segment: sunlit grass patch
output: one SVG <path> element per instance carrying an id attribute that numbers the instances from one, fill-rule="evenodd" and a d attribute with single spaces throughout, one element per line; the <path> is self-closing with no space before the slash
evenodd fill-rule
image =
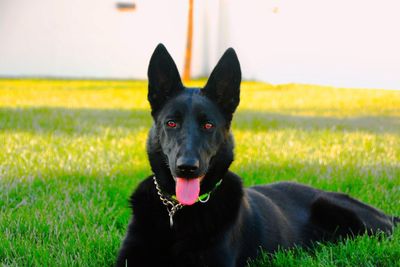
<path id="1" fill-rule="evenodd" d="M 130 216 L 127 199 L 139 181 L 151 173 L 145 151 L 145 143 L 151 122 L 145 81 L 69 81 L 47 80 L 0 80 L 0 263 L 9 266 L 108 266 L 112 264 Z M 231 169 L 242 176 L 246 185 L 251 185 L 286 180 L 298 181 L 328 190 L 345 192 L 379 207 L 387 213 L 400 215 L 400 92 L 379 90 L 356 90 L 293 84 L 276 86 L 253 82 L 245 82 L 242 87 L 241 102 L 232 125 L 236 143 L 236 157 Z M 363 237 L 336 245 L 319 245 L 314 252 L 299 250 L 278 253 L 271 259 L 266 257 L 258 262 L 263 265 L 294 266 L 391 266 L 399 262 L 400 236 L 398 230 L 393 238 L 376 239 Z M 202 86 L 205 81 L 195 81 L 192 86 Z"/>

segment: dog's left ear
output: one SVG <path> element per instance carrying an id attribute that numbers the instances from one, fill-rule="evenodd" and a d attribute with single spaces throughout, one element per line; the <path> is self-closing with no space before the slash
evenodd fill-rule
<path id="1" fill-rule="evenodd" d="M 241 72 L 240 64 L 237 56 L 233 48 L 228 48 L 225 52 L 221 58 L 212 72 L 208 81 L 205 87 L 203 92 L 206 96 L 217 104 L 223 111 L 227 116 L 228 120 L 231 120 L 233 114 L 240 101 L 240 94 Z"/>
<path id="2" fill-rule="evenodd" d="M 159 44 L 156 48 L 150 60 L 148 71 L 148 99 L 150 103 L 153 117 L 162 108 L 166 101 L 180 92 L 184 90 L 183 85 L 176 65 L 172 58 L 163 44 Z"/>

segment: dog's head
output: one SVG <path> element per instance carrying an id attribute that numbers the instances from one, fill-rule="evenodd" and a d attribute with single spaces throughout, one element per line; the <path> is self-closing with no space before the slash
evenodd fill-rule
<path id="1" fill-rule="evenodd" d="M 151 58 L 148 70 L 149 85 L 148 98 L 151 106 L 154 125 L 151 130 L 147 147 L 150 161 L 154 173 L 160 177 L 162 186 L 172 193 L 176 193 L 177 199 L 183 204 L 192 205 L 197 199 L 201 190 L 206 190 L 218 181 L 218 175 L 224 175 L 233 159 L 233 143 L 230 128 L 233 113 L 239 103 L 241 75 L 240 65 L 235 51 L 231 48 L 226 51 L 212 72 L 206 85 L 203 89 L 189 88 L 184 87 L 175 63 L 164 46 L 160 43 L 155 50 Z"/>

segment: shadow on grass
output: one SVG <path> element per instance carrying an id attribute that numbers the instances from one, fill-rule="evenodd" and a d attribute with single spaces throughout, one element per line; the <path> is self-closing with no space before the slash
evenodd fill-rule
<path id="1" fill-rule="evenodd" d="M 73 109 L 54 107 L 40 107 L 30 108 L 0 108 L 0 131 L 17 131 L 35 133 L 48 133 L 74 135 L 96 135 L 106 128 L 117 129 L 126 129 L 130 131 L 134 131 L 143 129 L 143 127 L 150 128 L 151 122 L 151 117 L 149 112 L 145 110 L 104 109 L 84 109 L 86 108 Z"/>
<path id="2" fill-rule="evenodd" d="M 278 113 L 264 112 L 259 112 L 247 110 L 244 110 L 237 113 L 233 125 L 235 129 L 258 131 L 263 131 L 292 128 L 306 131 L 319 130 L 329 130 L 333 132 L 338 131 L 347 131 L 352 132 L 357 131 L 373 133 L 377 134 L 388 133 L 400 134 L 400 117 L 394 116 L 360 116 L 339 118 L 337 117 L 315 116 L 291 115 Z"/>
<path id="3" fill-rule="evenodd" d="M 139 109 L 86 109 L 84 108 L 74 109 L 55 107 L 29 107 L 27 108 L 0 108 L 0 130 L 13 131 L 21 131 L 35 133 L 45 133 L 50 132 L 75 135 L 96 134 L 105 128 L 118 129 L 123 129 L 131 131 L 139 130 L 145 128 L 150 128 L 151 124 L 151 118 L 149 110 Z M 233 128 L 238 130 L 265 131 L 284 129 L 297 129 L 307 131 L 321 130 L 338 131 L 347 131 L 352 132 L 357 131 L 368 132 L 377 134 L 388 133 L 400 134 L 400 117 L 394 116 L 363 116 L 339 118 L 335 117 L 292 115 L 279 113 L 251 111 L 249 110 L 241 110 L 234 116 Z"/>

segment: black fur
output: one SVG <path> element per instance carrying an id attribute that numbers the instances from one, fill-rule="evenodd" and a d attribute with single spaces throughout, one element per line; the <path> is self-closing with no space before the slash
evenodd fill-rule
<path id="1" fill-rule="evenodd" d="M 244 266 L 249 258 L 254 258 L 260 253 L 260 247 L 271 254 L 279 248 L 288 248 L 295 245 L 309 246 L 316 241 L 331 241 L 364 233 L 373 234 L 379 231 L 391 233 L 395 224 L 399 222 L 400 218 L 388 216 L 374 208 L 343 194 L 323 191 L 299 184 L 284 182 L 244 189 L 240 178 L 228 170 L 233 158 L 233 139 L 230 132 L 230 125 L 233 114 L 239 102 L 239 97 L 241 74 L 239 62 L 233 49 L 227 50 L 213 71 L 204 89 L 187 89 L 183 87 L 175 64 L 164 46 L 160 44 L 156 49 L 150 61 L 148 74 L 149 80 L 148 98 L 151 105 L 154 124 L 150 132 L 147 144 L 147 151 L 152 170 L 165 195 L 175 195 L 175 184 L 174 177 L 184 177 L 188 179 L 205 175 L 201 184 L 201 194 L 213 190 L 208 202 L 185 206 L 174 215 L 174 227 L 170 227 L 168 213 L 157 194 L 152 175 L 146 178 L 138 187 L 131 197 L 131 203 L 134 215 L 129 225 L 127 234 L 120 250 L 117 262 L 117 266 Z M 214 126 L 210 129 L 204 128 L 205 123 L 210 123 Z M 214 190 L 215 184 L 222 178 L 222 184 Z M 175 128 L 167 127 L 170 121 L 174 122 Z"/>

